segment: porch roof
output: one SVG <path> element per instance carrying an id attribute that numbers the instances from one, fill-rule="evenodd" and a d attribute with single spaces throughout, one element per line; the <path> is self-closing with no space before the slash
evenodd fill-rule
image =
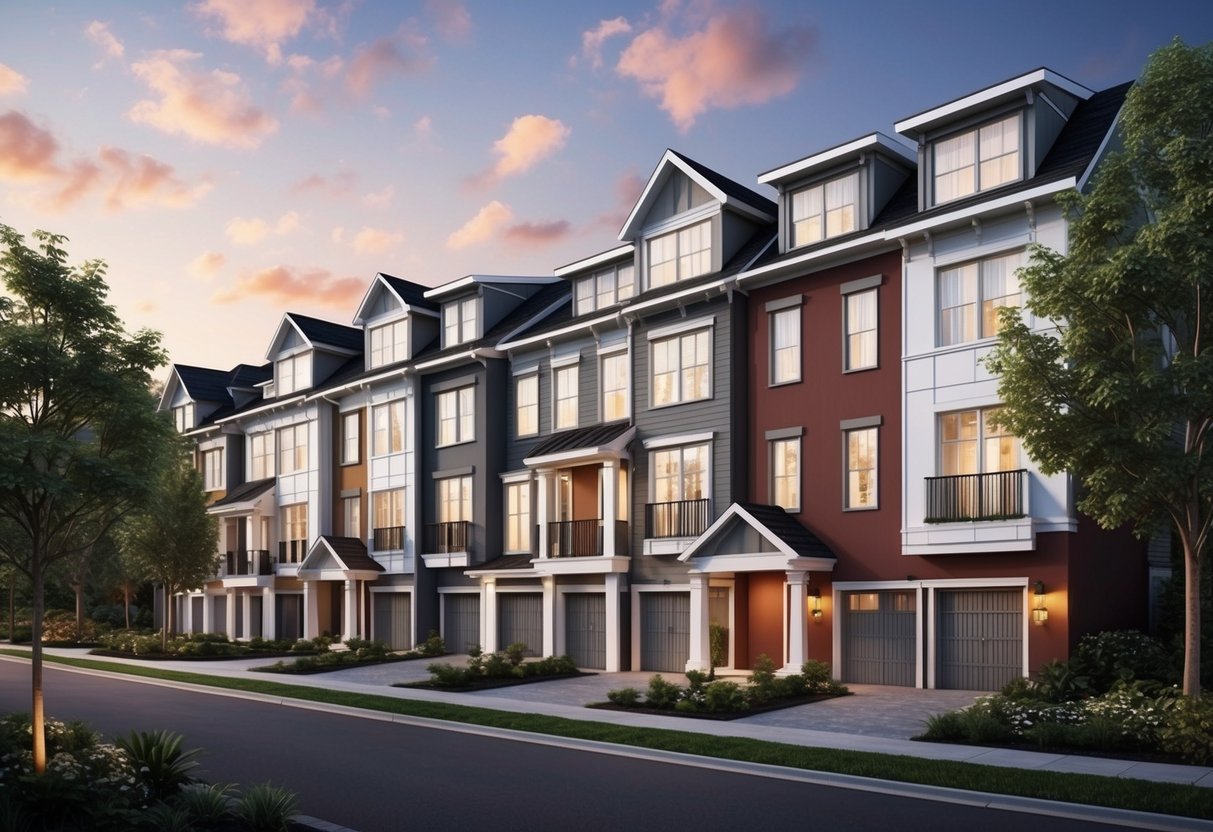
<path id="1" fill-rule="evenodd" d="M 373 579 L 386 569 L 371 557 L 362 541 L 355 538 L 321 535 L 315 541 L 299 567 L 298 575 L 301 579 L 330 580 L 350 578 Z"/>
<path id="2" fill-rule="evenodd" d="M 837 561 L 836 555 L 813 533 L 780 507 L 749 503 L 735 502 L 679 556 L 679 560 L 697 566 L 703 571 L 752 571 L 781 569 L 807 571 L 832 571 Z M 736 530 L 747 530 L 757 534 L 734 534 Z"/>
<path id="3" fill-rule="evenodd" d="M 275 486 L 277 479 L 272 477 L 242 484 L 238 486 L 222 498 L 208 506 L 208 511 L 239 508 L 244 504 L 250 504 Z"/>
<path id="4" fill-rule="evenodd" d="M 534 467 L 593 456 L 625 457 L 627 446 L 635 435 L 635 428 L 629 422 L 618 422 L 563 431 L 553 434 L 536 445 L 524 461 L 526 465 Z"/>
<path id="5" fill-rule="evenodd" d="M 482 565 L 465 570 L 465 574 L 471 577 L 479 577 L 485 575 L 496 575 L 502 573 L 512 573 L 519 577 L 526 577 L 521 573 L 526 572 L 534 574 L 533 556 L 529 554 L 521 555 L 507 555 L 499 557 Z"/>

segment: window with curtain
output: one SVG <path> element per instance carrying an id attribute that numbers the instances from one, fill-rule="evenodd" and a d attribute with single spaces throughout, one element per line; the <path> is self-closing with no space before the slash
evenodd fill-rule
<path id="1" fill-rule="evenodd" d="M 1006 307 L 1019 307 L 1022 303 L 1021 290 L 1016 272 L 1024 264 L 1022 251 L 1009 254 L 986 258 L 941 270 L 938 274 L 938 346 L 948 346 L 997 335 L 999 327 L 999 309 Z"/>
<path id="2" fill-rule="evenodd" d="M 877 288 L 847 294 L 844 299 L 845 309 L 845 330 L 846 334 L 844 364 L 846 370 L 868 369 L 877 366 Z"/>
<path id="3" fill-rule="evenodd" d="M 711 328 L 694 332 L 651 341 L 652 367 L 651 400 L 653 407 L 703 399 L 710 397 L 711 349 Z"/>
<path id="4" fill-rule="evenodd" d="M 858 227 L 858 173 L 853 173 L 794 191 L 791 195 L 790 247 L 795 248 L 853 231 Z"/>
<path id="5" fill-rule="evenodd" d="M 934 143 L 933 150 L 935 204 L 940 204 L 1017 180 L 1021 177 L 1020 150 L 1021 116 L 1017 113 L 991 123 L 955 135 Z"/>
<path id="6" fill-rule="evenodd" d="M 846 485 L 844 506 L 849 509 L 877 508 L 878 460 L 878 429 L 874 427 L 849 430 L 844 432 L 846 448 Z"/>
<path id="7" fill-rule="evenodd" d="M 799 381 L 801 377 L 801 358 L 800 337 L 801 309 L 797 306 L 770 313 L 771 349 L 771 384 L 778 384 Z"/>

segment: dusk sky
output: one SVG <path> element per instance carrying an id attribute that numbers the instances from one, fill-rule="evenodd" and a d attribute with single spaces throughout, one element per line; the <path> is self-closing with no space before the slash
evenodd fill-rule
<path id="1" fill-rule="evenodd" d="M 110 265 L 111 298 L 130 328 L 160 329 L 173 361 L 222 368 L 261 361 L 281 314 L 289 309 L 348 324 L 370 280 L 378 270 L 433 286 L 470 274 L 550 275 L 554 268 L 611 247 L 638 191 L 667 146 L 768 195 L 757 174 L 877 129 L 890 134 L 897 119 L 1043 65 L 1096 90 L 1135 78 L 1150 53 L 1178 35 L 1191 45 L 1213 40 L 1213 10 L 1207 2 L 889 2 L 670 0 L 663 2 L 405 2 L 293 0 L 203 0 L 181 4 L 134 2 L 7 2 L 0 27 L 0 221 L 27 235 L 37 227 L 66 234 L 72 262 L 101 257 Z"/>

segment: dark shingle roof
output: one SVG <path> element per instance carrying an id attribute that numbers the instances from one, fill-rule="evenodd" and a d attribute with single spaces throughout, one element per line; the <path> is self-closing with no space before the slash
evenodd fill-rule
<path id="1" fill-rule="evenodd" d="M 403 301 L 409 305 L 438 312 L 439 304 L 424 298 L 424 292 L 431 288 L 381 272 L 380 274 Z"/>
<path id="2" fill-rule="evenodd" d="M 836 558 L 835 554 L 816 536 L 780 507 L 739 501 L 738 506 L 750 514 L 784 542 L 800 556 L 815 557 Z"/>
<path id="3" fill-rule="evenodd" d="M 778 210 L 775 202 L 680 153 L 671 149 L 669 152 L 676 156 L 731 198 L 737 199 L 751 206 L 774 216 Z"/>
<path id="4" fill-rule="evenodd" d="M 269 381 L 272 377 L 272 365 L 268 362 L 259 366 L 239 364 L 229 372 L 228 387 L 242 389 L 252 389 L 261 383 Z"/>
<path id="5" fill-rule="evenodd" d="M 537 457 L 555 453 L 600 447 L 612 442 L 632 427 L 627 421 L 567 430 L 553 434 L 539 443 L 528 453 L 528 457 Z"/>
<path id="6" fill-rule="evenodd" d="M 362 329 L 331 322 L 288 311 L 287 316 L 292 320 L 310 342 L 322 344 L 359 352 L 363 349 L 364 338 Z"/>
<path id="7" fill-rule="evenodd" d="M 514 555 L 502 556 L 487 562 L 480 566 L 472 568 L 466 571 L 478 572 L 488 570 L 520 570 L 533 568 L 532 560 L 533 556 L 528 554 L 526 555 Z"/>
<path id="8" fill-rule="evenodd" d="M 562 280 L 544 286 L 516 307 L 480 338 L 442 349 L 437 349 L 441 339 L 436 339 L 427 350 L 423 350 L 414 359 L 418 362 L 426 362 L 446 356 L 465 352 L 482 347 L 494 348 L 497 343 L 553 306 L 563 301 L 563 307 L 571 306 L 570 285 Z M 550 314 L 559 314 L 559 309 Z"/>
<path id="9" fill-rule="evenodd" d="M 329 545 L 348 570 L 366 570 L 384 572 L 384 567 L 368 554 L 365 544 L 360 540 L 355 538 L 320 535 L 322 539 Z"/>
<path id="10" fill-rule="evenodd" d="M 229 372 L 225 371 L 180 364 L 174 364 L 174 369 L 177 373 L 189 396 L 196 401 L 221 402 L 230 402 L 230 397 L 227 391 Z"/>
<path id="11" fill-rule="evenodd" d="M 229 505 L 248 501 L 259 497 L 275 485 L 276 478 L 271 478 L 252 481 L 238 486 L 224 497 L 211 504 L 211 508 Z"/>

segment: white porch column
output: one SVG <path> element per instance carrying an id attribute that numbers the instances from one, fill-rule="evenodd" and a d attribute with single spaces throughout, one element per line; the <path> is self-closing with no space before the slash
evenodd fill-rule
<path id="1" fill-rule="evenodd" d="M 792 675 L 800 672 L 801 667 L 807 659 L 807 630 L 808 622 L 806 589 L 808 573 L 801 571 L 788 571 L 785 587 L 785 601 L 787 613 L 786 623 L 788 638 L 786 653 L 787 661 L 784 667 L 779 671 L 779 675 Z"/>
<path id="2" fill-rule="evenodd" d="M 621 577 L 620 573 L 607 573 L 605 577 L 605 639 L 606 645 L 605 672 L 617 672 L 621 670 L 620 662 L 621 648 L 620 591 Z"/>
<path id="3" fill-rule="evenodd" d="M 214 632 L 213 627 L 213 598 L 205 593 L 205 590 L 202 595 L 203 601 L 202 607 L 203 611 L 202 632 L 209 633 Z"/>
<path id="4" fill-rule="evenodd" d="M 555 576 L 543 576 L 541 580 L 543 592 L 543 645 L 542 656 L 551 656 L 556 654 L 555 634 L 557 622 Z"/>
<path id="5" fill-rule="evenodd" d="M 707 671 L 709 667 L 709 652 L 710 647 L 708 591 L 709 577 L 706 573 L 691 573 L 690 578 L 690 639 L 689 656 L 685 669 Z"/>
<path id="6" fill-rule="evenodd" d="M 482 586 L 483 614 L 482 628 L 484 633 L 484 641 L 482 648 L 485 653 L 498 651 L 497 602 L 496 583 L 495 578 L 484 578 Z"/>
<path id="7" fill-rule="evenodd" d="M 303 635 L 307 640 L 319 636 L 319 613 L 318 586 L 316 581 L 303 581 L 304 629 Z"/>
<path id="8" fill-rule="evenodd" d="M 251 601 L 253 597 L 253 592 L 245 594 L 243 603 L 241 609 L 241 631 L 245 640 L 252 639 L 252 630 Z"/>
<path id="9" fill-rule="evenodd" d="M 616 519 L 618 515 L 618 506 L 619 462 L 613 459 L 604 461 L 601 471 L 602 511 L 603 556 L 612 557 L 616 555 Z M 608 599 L 608 611 L 611 606 Z"/>
<path id="10" fill-rule="evenodd" d="M 548 532 L 551 472 L 545 471 L 539 471 L 537 475 L 536 520 L 538 527 L 538 557 L 543 558 L 549 557 L 550 551 Z"/>
<path id="11" fill-rule="evenodd" d="M 179 605 L 180 614 L 176 622 L 177 633 L 184 634 L 193 632 L 192 608 L 192 603 L 191 596 L 186 593 L 182 593 L 173 597 L 173 602 Z M 170 637 L 175 633 L 169 633 Z"/>
<path id="12" fill-rule="evenodd" d="M 224 621 L 225 631 L 229 639 L 234 641 L 236 630 L 236 589 L 226 589 L 225 623 Z"/>
<path id="13" fill-rule="evenodd" d="M 343 626 L 343 636 L 345 640 L 361 637 L 360 629 L 358 625 L 359 620 L 358 611 L 358 581 L 348 578 L 344 583 Z"/>
<path id="14" fill-rule="evenodd" d="M 262 637 L 268 640 L 273 640 L 277 638 L 276 625 L 275 594 L 273 588 L 268 586 L 262 588 Z"/>

